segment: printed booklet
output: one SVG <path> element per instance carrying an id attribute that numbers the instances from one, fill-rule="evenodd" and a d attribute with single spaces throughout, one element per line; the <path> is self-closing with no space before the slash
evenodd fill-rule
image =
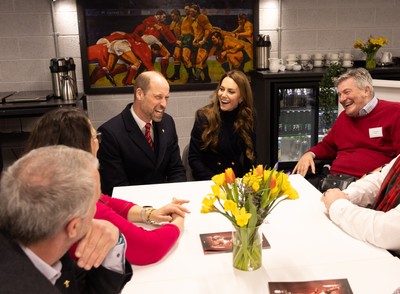
<path id="1" fill-rule="evenodd" d="M 280 282 L 269 282 L 269 292 L 276 294 L 297 294 L 301 293 L 314 294 L 351 294 L 353 293 L 347 279 L 331 279 L 327 280 L 302 281 Z"/>
<path id="2" fill-rule="evenodd" d="M 203 248 L 204 254 L 232 252 L 232 231 L 225 232 L 220 232 L 200 234 L 200 238 Z M 263 233 L 262 237 L 263 241 L 262 245 L 264 249 L 270 248 L 270 245 Z"/>

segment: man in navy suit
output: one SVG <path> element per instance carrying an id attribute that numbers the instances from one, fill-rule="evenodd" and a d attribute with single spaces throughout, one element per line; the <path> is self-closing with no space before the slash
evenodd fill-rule
<path id="1" fill-rule="evenodd" d="M 39 148 L 30 152 L 18 160 L 3 173 L 0 188 L 0 292 L 12 294 L 27 293 L 88 293 L 105 294 L 120 293 L 126 282 L 130 280 L 132 273 L 131 267 L 124 258 L 124 239 L 117 228 L 107 221 L 93 220 L 97 202 L 101 194 L 97 159 L 88 152 L 60 145 Z M 76 254 L 77 262 L 72 259 L 68 250 Z M 98 229 L 103 225 L 104 230 Z"/>
<path id="2" fill-rule="evenodd" d="M 127 105 L 121 113 L 103 124 L 99 129 L 102 134 L 102 140 L 98 153 L 102 186 L 102 192 L 111 196 L 113 188 L 117 186 L 134 185 L 186 181 L 185 169 L 182 163 L 178 142 L 178 138 L 173 118 L 165 112 L 169 97 L 170 86 L 167 81 L 158 71 L 147 71 L 142 73 L 136 78 L 134 89 L 134 102 Z M 149 134 L 146 134 L 146 124 L 150 124 Z"/>

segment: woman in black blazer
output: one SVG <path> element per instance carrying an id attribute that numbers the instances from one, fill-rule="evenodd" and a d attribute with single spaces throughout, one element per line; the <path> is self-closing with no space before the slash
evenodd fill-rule
<path id="1" fill-rule="evenodd" d="M 236 70 L 232 70 L 223 75 L 213 97 L 212 102 L 208 105 L 201 108 L 196 112 L 195 121 L 191 134 L 189 153 L 189 162 L 195 180 L 209 180 L 216 174 L 224 172 L 226 168 L 232 168 L 236 176 L 241 177 L 255 164 L 255 125 L 252 93 L 249 81 L 247 77 L 243 72 Z"/>

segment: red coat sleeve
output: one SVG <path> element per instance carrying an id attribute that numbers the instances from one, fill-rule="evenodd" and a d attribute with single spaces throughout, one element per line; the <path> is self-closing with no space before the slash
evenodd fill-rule
<path id="1" fill-rule="evenodd" d="M 121 232 L 125 237 L 127 244 L 126 255 L 127 260 L 132 264 L 141 265 L 145 265 L 157 262 L 165 256 L 175 243 L 180 235 L 180 231 L 178 227 L 172 224 L 167 224 L 153 230 L 147 230 L 137 226 L 126 219 L 127 212 L 134 204 L 128 202 L 103 195 L 102 198 L 108 199 L 106 203 L 99 201 L 97 203 L 97 210 L 95 216 L 96 219 L 102 219 L 107 220 L 114 224 Z M 117 210 L 112 209 L 115 206 Z"/>

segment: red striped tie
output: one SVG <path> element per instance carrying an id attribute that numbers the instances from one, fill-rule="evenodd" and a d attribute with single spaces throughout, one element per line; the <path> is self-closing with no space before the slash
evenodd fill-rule
<path id="1" fill-rule="evenodd" d="M 154 149 L 154 145 L 153 141 L 151 137 L 150 131 L 151 127 L 151 123 L 146 123 L 145 128 L 145 137 L 150 146 L 153 151 Z"/>

